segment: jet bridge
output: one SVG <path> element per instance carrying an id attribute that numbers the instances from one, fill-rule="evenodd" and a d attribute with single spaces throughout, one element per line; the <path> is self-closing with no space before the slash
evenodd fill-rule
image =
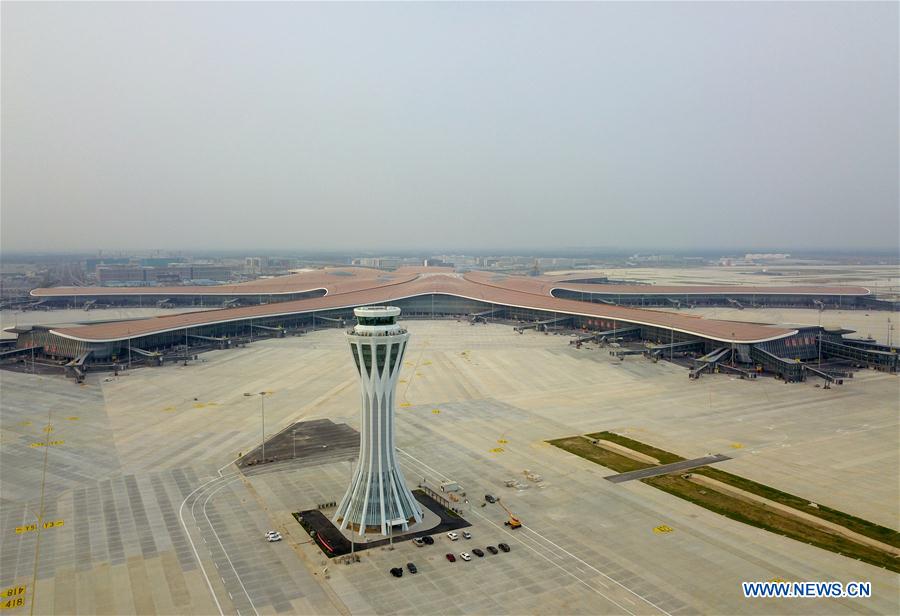
<path id="1" fill-rule="evenodd" d="M 750 359 L 762 366 L 765 371 L 779 375 L 787 382 L 800 382 L 804 380 L 804 366 L 800 362 L 778 356 L 762 348 L 758 345 L 750 345 Z"/>
<path id="2" fill-rule="evenodd" d="M 535 329 L 538 331 L 545 331 L 550 327 L 557 325 L 563 325 L 561 324 L 571 323 L 574 317 L 570 315 L 533 322 L 517 326 L 513 329 L 520 333 L 528 329 Z"/>
<path id="3" fill-rule="evenodd" d="M 647 356 L 653 360 L 657 360 L 661 357 L 665 358 L 665 354 L 673 355 L 675 353 L 684 353 L 694 351 L 702 351 L 705 343 L 700 339 L 695 341 L 687 341 L 665 344 L 661 344 L 650 346 L 647 352 Z"/>
<path id="4" fill-rule="evenodd" d="M 488 319 L 495 319 L 502 318 L 506 311 L 506 307 L 502 308 L 495 308 L 476 313 L 472 313 L 468 315 L 470 323 L 487 323 Z"/>
<path id="5" fill-rule="evenodd" d="M 818 341 L 820 345 L 821 353 L 828 357 L 836 357 L 848 360 L 854 363 L 890 372 L 897 372 L 900 362 L 896 348 L 864 340 L 848 339 L 837 340 L 820 337 Z"/>
<path id="6" fill-rule="evenodd" d="M 625 327 L 609 330 L 591 333 L 590 335 L 574 339 L 570 341 L 571 345 L 579 346 L 586 343 L 595 342 L 602 344 L 615 341 L 619 339 L 631 336 L 639 336 L 641 332 L 641 327 L 633 326 L 635 327 Z"/>
<path id="7" fill-rule="evenodd" d="M 82 353 L 72 360 L 64 365 L 66 376 L 73 376 L 77 383 L 82 383 L 84 380 L 86 372 L 85 364 L 90 356 L 91 356 L 94 351 L 90 350 Z"/>

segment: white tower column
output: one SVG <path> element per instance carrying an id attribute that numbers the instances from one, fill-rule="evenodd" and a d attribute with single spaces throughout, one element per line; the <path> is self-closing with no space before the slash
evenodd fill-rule
<path id="1" fill-rule="evenodd" d="M 361 391 L 360 446 L 359 458 L 347 491 L 339 505 L 333 519 L 341 529 L 350 528 L 360 533 L 375 532 L 388 535 L 390 527 L 401 526 L 403 530 L 423 519 L 421 509 L 406 484 L 396 459 L 394 423 L 394 401 L 396 384 L 409 336 L 408 332 L 395 322 L 401 310 L 395 307 L 375 306 L 354 309 L 358 323 L 347 335 L 359 374 Z"/>

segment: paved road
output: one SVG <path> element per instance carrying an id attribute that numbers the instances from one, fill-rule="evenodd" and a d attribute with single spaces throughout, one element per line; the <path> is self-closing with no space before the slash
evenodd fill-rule
<path id="1" fill-rule="evenodd" d="M 730 457 L 722 454 L 716 454 L 716 455 L 673 463 L 604 477 L 609 481 L 614 483 L 618 483 L 666 474 L 673 472 L 690 469 L 730 459 Z"/>

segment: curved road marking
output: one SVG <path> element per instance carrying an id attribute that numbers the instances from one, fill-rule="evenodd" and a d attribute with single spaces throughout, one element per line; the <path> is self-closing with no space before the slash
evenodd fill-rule
<path id="1" fill-rule="evenodd" d="M 218 534 L 212 524 L 207 513 L 207 506 L 211 498 L 220 490 L 226 487 L 240 478 L 236 477 L 224 483 L 211 492 L 206 492 L 206 498 L 202 507 L 202 511 L 208 525 L 233 571 L 237 579 L 255 614 L 258 616 L 259 614 L 250 596 L 234 566 Z M 196 520 L 193 506 L 197 501 L 196 498 L 192 506 L 192 517 Z"/>
<path id="2" fill-rule="evenodd" d="M 187 501 L 197 492 L 211 483 L 221 480 L 223 477 L 219 476 L 203 484 L 191 492 L 182 502 L 179 508 L 179 519 L 188 537 L 194 555 L 200 567 L 210 592 L 218 610 L 220 616 L 225 616 L 215 592 L 212 587 L 211 582 L 194 543 L 183 517 L 183 509 Z"/>

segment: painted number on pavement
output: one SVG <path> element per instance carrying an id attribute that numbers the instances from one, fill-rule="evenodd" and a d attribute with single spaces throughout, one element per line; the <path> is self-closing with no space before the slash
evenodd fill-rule
<path id="1" fill-rule="evenodd" d="M 0 609 L 11 609 L 24 606 L 25 602 L 25 596 L 18 596 L 18 597 L 7 599 L 0 602 Z"/>
<path id="2" fill-rule="evenodd" d="M 5 589 L 1 594 L 0 592 L 0 597 L 5 598 L 20 596 L 25 594 L 27 587 L 26 585 L 19 585 L 21 586 L 16 586 Z"/>
<path id="3" fill-rule="evenodd" d="M 15 530 L 17 534 L 21 534 L 37 530 L 38 526 L 37 524 L 28 524 L 30 525 L 18 526 Z M 58 520 L 45 522 L 41 525 L 44 529 L 48 529 L 56 527 L 64 526 L 64 520 Z"/>

